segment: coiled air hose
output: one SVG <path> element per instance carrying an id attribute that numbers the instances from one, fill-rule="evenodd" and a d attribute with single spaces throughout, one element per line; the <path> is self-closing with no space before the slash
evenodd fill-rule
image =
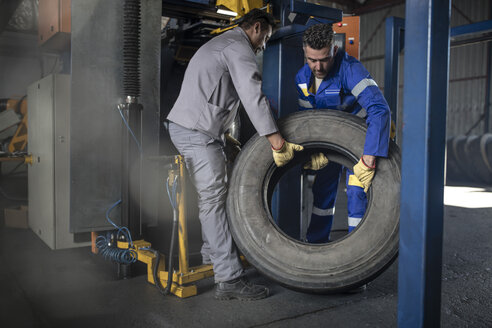
<path id="1" fill-rule="evenodd" d="M 111 260 L 118 263 L 125 264 L 129 264 L 133 263 L 137 261 L 137 252 L 133 248 L 133 243 L 130 231 L 127 227 L 121 227 L 115 224 L 109 217 L 110 213 L 115 207 L 121 203 L 121 200 L 117 200 L 107 211 L 106 214 L 106 218 L 110 224 L 112 224 L 117 230 L 116 234 L 116 238 L 112 238 L 112 233 L 110 232 L 106 233 L 106 235 L 101 235 L 96 238 L 96 245 L 98 249 L 100 254 L 106 259 Z M 122 249 L 117 247 L 117 241 L 120 237 L 120 235 L 123 235 L 128 243 L 128 249 Z"/>

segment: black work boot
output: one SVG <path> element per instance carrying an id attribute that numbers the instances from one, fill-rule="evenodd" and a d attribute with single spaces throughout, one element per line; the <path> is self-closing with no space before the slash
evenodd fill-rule
<path id="1" fill-rule="evenodd" d="M 221 300 L 227 300 L 236 299 L 240 300 L 245 301 L 257 300 L 265 298 L 269 295 L 269 290 L 265 287 L 260 285 L 256 285 L 250 282 L 245 277 L 241 277 L 225 282 L 221 282 L 217 283 L 215 290 L 215 298 Z"/>

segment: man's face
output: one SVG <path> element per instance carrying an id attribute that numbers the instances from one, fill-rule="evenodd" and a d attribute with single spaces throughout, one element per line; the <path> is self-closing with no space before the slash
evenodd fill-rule
<path id="1" fill-rule="evenodd" d="M 316 78 L 324 79 L 332 67 L 334 62 L 334 58 L 338 48 L 337 46 L 333 47 L 333 52 L 331 47 L 327 47 L 317 50 L 312 48 L 308 46 L 305 46 L 304 49 L 305 56 L 309 67 Z"/>
<path id="2" fill-rule="evenodd" d="M 253 49 L 255 53 L 256 54 L 261 51 L 265 48 L 267 42 L 271 36 L 272 32 L 272 28 L 269 24 L 268 26 L 265 30 L 261 30 L 261 26 L 259 22 L 257 22 L 253 27 L 253 32 L 251 36 L 251 41 Z"/>

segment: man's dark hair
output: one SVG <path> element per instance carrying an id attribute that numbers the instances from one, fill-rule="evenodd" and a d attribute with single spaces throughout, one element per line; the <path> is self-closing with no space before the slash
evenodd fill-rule
<path id="1" fill-rule="evenodd" d="M 310 26 L 308 29 L 306 29 L 303 35 L 303 45 L 304 47 L 308 46 L 313 49 L 318 50 L 327 47 L 331 47 L 333 43 L 333 30 L 331 24 L 318 24 Z"/>
<path id="2" fill-rule="evenodd" d="M 274 18 L 271 14 L 259 9 L 255 8 L 242 17 L 239 24 L 240 27 L 246 30 L 253 26 L 256 22 L 260 22 L 260 26 L 262 31 L 266 30 L 270 24 L 273 30 L 275 26 L 275 22 Z"/>

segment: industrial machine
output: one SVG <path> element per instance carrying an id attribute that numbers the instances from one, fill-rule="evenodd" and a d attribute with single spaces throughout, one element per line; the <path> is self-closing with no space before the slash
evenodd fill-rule
<path id="1" fill-rule="evenodd" d="M 167 169 L 168 175 L 165 183 L 170 202 L 173 209 L 173 223 L 171 234 L 167 269 L 165 265 L 165 256 L 155 249 L 151 248 L 151 243 L 141 239 L 133 241 L 129 230 L 125 227 L 120 227 L 112 222 L 109 216 L 111 211 L 119 202 L 115 204 L 106 214 L 107 220 L 118 230 L 113 234 L 101 234 L 94 239 L 97 251 L 107 258 L 127 266 L 138 261 L 147 265 L 147 279 L 149 283 L 155 284 L 158 290 L 165 295 L 172 293 L 181 298 L 189 297 L 197 294 L 197 287 L 191 283 L 201 279 L 213 276 L 213 270 L 212 265 L 202 265 L 195 267 L 189 267 L 188 232 L 186 218 L 186 206 L 185 193 L 186 189 L 184 160 L 181 155 L 175 156 L 161 156 L 152 158 L 152 160 L 158 162 L 163 169 Z M 174 252 L 176 241 L 178 242 L 178 269 L 175 269 L 174 260 Z M 123 276 L 128 275 L 128 269 L 124 269 Z"/>
<path id="2" fill-rule="evenodd" d="M 27 143 L 27 100 L 25 96 L 18 100 L 14 99 L 0 99 L 0 112 L 4 112 L 10 116 L 10 123 L 8 118 L 2 117 L 2 123 L 4 126 L 0 128 L 1 132 L 2 132 L 8 128 L 14 128 L 15 131 L 8 144 L 6 150 L 10 153 L 20 152 L 25 151 Z M 16 121 L 15 116 L 12 120 L 13 113 L 14 113 L 21 118 Z"/>

